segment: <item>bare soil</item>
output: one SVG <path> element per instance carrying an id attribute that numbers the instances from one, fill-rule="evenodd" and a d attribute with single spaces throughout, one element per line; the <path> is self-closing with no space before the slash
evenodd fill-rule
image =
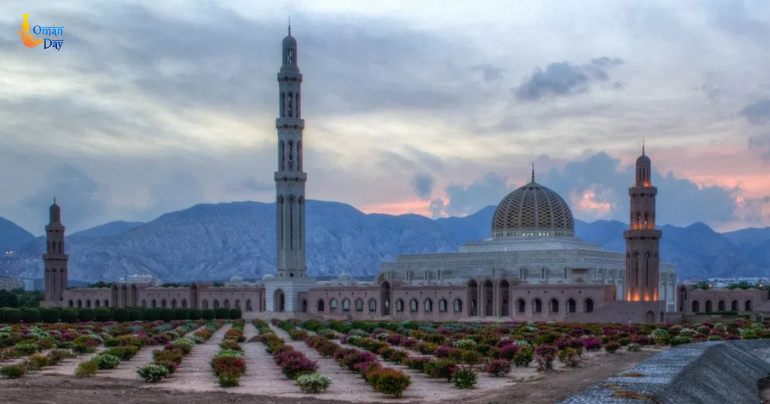
<path id="1" fill-rule="evenodd" d="M 100 376 L 90 379 L 78 379 L 71 375 L 64 375 L 52 372 L 29 374 L 17 380 L 0 380 L 0 403 L 52 403 L 56 404 L 109 403 L 186 404 L 253 403 L 348 404 L 359 401 L 352 395 L 346 401 L 321 394 L 316 397 L 293 394 L 287 397 L 259 395 L 261 389 L 238 389 L 237 394 L 217 387 L 218 391 L 206 389 L 195 391 L 172 388 L 178 381 L 167 380 L 170 386 L 164 386 L 165 381 L 155 385 L 149 385 L 138 379 L 113 378 Z M 492 390 L 477 389 L 472 397 L 464 397 L 462 401 L 467 404 L 490 404 L 520 402 L 531 404 L 553 404 L 628 368 L 634 364 L 653 355 L 659 351 L 650 350 L 636 353 L 620 352 L 613 355 L 606 354 L 587 357 L 580 369 L 559 369 L 541 377 L 524 380 L 510 380 L 508 385 Z M 382 395 L 376 402 L 397 403 L 402 401 Z M 441 387 L 449 391 L 461 392 L 445 382 Z M 260 369 L 260 373 L 267 371 L 272 374 L 276 370 Z M 253 374 L 253 379 L 260 379 L 260 374 Z M 201 373 L 211 371 L 204 368 Z M 269 358 L 259 358 L 260 362 Z M 260 343 L 252 342 L 245 345 Z"/>

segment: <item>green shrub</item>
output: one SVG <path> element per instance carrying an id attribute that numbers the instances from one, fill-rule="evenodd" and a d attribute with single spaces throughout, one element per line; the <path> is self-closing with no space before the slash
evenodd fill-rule
<path id="1" fill-rule="evenodd" d="M 171 321 L 175 319 L 175 313 L 174 309 L 168 308 L 164 308 L 160 309 L 160 314 L 159 316 L 160 320 L 167 321 L 165 322 Z"/>
<path id="2" fill-rule="evenodd" d="M 392 395 L 398 398 L 402 397 L 403 393 L 411 384 L 410 376 L 398 370 L 385 368 L 377 371 L 378 375 L 374 386 L 375 390 L 387 395 Z"/>
<path id="3" fill-rule="evenodd" d="M 50 357 L 47 355 L 43 355 L 37 354 L 39 355 L 34 355 L 30 357 L 28 361 L 33 369 L 34 370 L 38 370 L 50 365 L 51 363 Z"/>
<path id="4" fill-rule="evenodd" d="M 614 353 L 619 349 L 621 345 L 617 342 L 611 341 L 604 345 L 604 349 L 609 353 Z"/>
<path id="5" fill-rule="evenodd" d="M 201 309 L 190 309 L 188 313 L 188 316 L 190 320 L 197 320 L 202 319 L 203 315 L 203 314 Z"/>
<path id="6" fill-rule="evenodd" d="M 462 368 L 454 372 L 452 379 L 456 388 L 461 389 L 470 389 L 474 388 L 477 383 L 477 375 L 475 371 L 470 368 Z"/>
<path id="7" fill-rule="evenodd" d="M 22 316 L 23 322 L 29 324 L 36 323 L 40 322 L 41 314 L 39 310 L 34 308 L 27 308 L 22 310 Z"/>
<path id="8" fill-rule="evenodd" d="M 95 320 L 100 322 L 111 321 L 113 318 L 113 314 L 111 310 L 107 308 L 99 308 L 94 311 L 94 316 Z"/>
<path id="9" fill-rule="evenodd" d="M 85 361 L 80 363 L 77 367 L 75 371 L 75 376 L 79 378 L 92 377 L 96 374 L 99 368 L 98 363 L 90 361 Z"/>
<path id="10" fill-rule="evenodd" d="M 189 310 L 184 308 L 178 308 L 174 310 L 175 316 L 173 317 L 177 320 L 185 320 L 189 319 Z"/>
<path id="11" fill-rule="evenodd" d="M 120 358 L 114 355 L 102 353 L 103 354 L 98 354 L 92 357 L 91 361 L 96 362 L 99 369 L 112 369 L 118 366 L 121 361 Z"/>
<path id="12" fill-rule="evenodd" d="M 72 358 L 76 356 L 74 353 L 68 350 L 55 349 L 48 352 L 49 361 L 49 365 L 56 365 L 64 359 L 68 358 Z"/>
<path id="13" fill-rule="evenodd" d="M 148 321 L 155 321 L 159 319 L 160 319 L 160 309 L 156 308 L 151 308 L 147 310 L 146 310 L 143 315 L 143 320 Z"/>
<path id="14" fill-rule="evenodd" d="M 323 375 L 320 373 L 314 373 L 310 374 L 306 374 L 299 377 L 296 381 L 297 384 L 304 393 L 313 394 L 320 393 L 324 391 L 332 384 L 332 380 L 328 377 Z"/>
<path id="15" fill-rule="evenodd" d="M 83 308 L 78 311 L 78 320 L 83 322 L 87 322 L 94 321 L 94 311 L 91 309 L 87 308 Z"/>
<path id="16" fill-rule="evenodd" d="M 225 308 L 219 308 L 215 310 L 215 313 L 216 319 L 222 319 L 226 320 L 229 319 L 230 315 L 230 310 Z"/>
<path id="17" fill-rule="evenodd" d="M 206 309 L 202 310 L 202 319 L 207 320 L 214 320 L 216 317 L 216 312 L 212 309 Z"/>
<path id="18" fill-rule="evenodd" d="M 40 315 L 42 322 L 47 323 L 55 323 L 59 321 L 62 313 L 60 310 L 52 308 L 44 308 L 40 310 Z"/>
<path id="19" fill-rule="evenodd" d="M 242 318 L 242 311 L 239 309 L 231 309 L 229 315 L 229 317 L 231 320 L 240 319 Z"/>
<path id="20" fill-rule="evenodd" d="M 118 322 L 122 322 L 129 321 L 130 319 L 130 315 L 128 310 L 124 308 L 116 308 L 113 312 L 113 316 L 114 320 Z"/>
<path id="21" fill-rule="evenodd" d="M 63 310 L 60 317 L 61 317 L 61 321 L 67 323 L 73 323 L 78 321 L 78 313 L 77 309 L 73 308 L 66 308 L 68 309 Z"/>
<path id="22" fill-rule="evenodd" d="M 41 349 L 39 345 L 32 343 L 27 343 L 23 342 L 18 344 L 15 347 L 17 351 L 22 353 L 22 355 L 32 355 L 41 351 Z"/>
<path id="23" fill-rule="evenodd" d="M 0 368 L 0 375 L 5 378 L 12 379 L 16 379 L 22 377 L 25 373 L 25 367 L 18 365 L 8 365 Z"/>
<path id="24" fill-rule="evenodd" d="M 523 346 L 514 356 L 513 362 L 516 367 L 528 367 L 531 362 L 533 361 L 534 357 L 534 352 L 531 346 Z"/>
<path id="25" fill-rule="evenodd" d="M 437 360 L 432 360 L 426 363 L 423 368 L 426 375 L 431 378 L 439 378 L 444 379 L 449 383 L 452 379 L 452 375 L 456 367 L 455 363 L 450 360 L 444 359 L 439 359 Z"/>
<path id="26" fill-rule="evenodd" d="M 153 383 L 157 382 L 161 380 L 169 375 L 169 371 L 166 367 L 159 365 L 153 364 L 149 364 L 144 366 L 137 369 L 137 374 L 148 383 Z"/>
<path id="27" fill-rule="evenodd" d="M 126 346 L 120 346 L 104 351 L 103 354 L 107 354 L 116 356 L 122 361 L 126 361 L 130 360 L 134 356 L 135 356 L 139 349 L 138 346 L 128 345 Z"/>
<path id="28" fill-rule="evenodd" d="M 128 313 L 130 322 L 131 321 L 140 321 L 144 319 L 144 313 L 142 310 L 134 309 L 135 310 L 130 310 Z"/>
<path id="29" fill-rule="evenodd" d="M 219 375 L 219 385 L 222 387 L 231 387 L 238 386 L 240 376 L 238 375 L 227 373 L 223 373 Z"/>
<path id="30" fill-rule="evenodd" d="M 14 308 L 8 309 L 3 309 L 3 321 L 9 324 L 17 324 L 21 322 L 22 318 L 22 314 L 19 310 Z"/>
<path id="31" fill-rule="evenodd" d="M 639 344 L 635 343 L 631 343 L 627 345 L 627 350 L 630 352 L 637 352 L 641 351 L 641 347 Z"/>

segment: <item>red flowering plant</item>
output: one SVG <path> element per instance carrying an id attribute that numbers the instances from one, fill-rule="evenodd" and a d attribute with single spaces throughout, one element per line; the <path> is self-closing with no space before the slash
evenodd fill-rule
<path id="1" fill-rule="evenodd" d="M 318 368 L 317 363 L 308 359 L 301 351 L 291 351 L 278 354 L 276 362 L 281 366 L 285 376 L 290 379 L 295 379 L 304 374 L 309 374 L 315 372 Z"/>

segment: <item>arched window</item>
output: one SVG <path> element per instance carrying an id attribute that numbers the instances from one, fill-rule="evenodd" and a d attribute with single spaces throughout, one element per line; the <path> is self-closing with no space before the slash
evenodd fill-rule
<path id="1" fill-rule="evenodd" d="M 338 303 L 336 299 L 332 299 L 330 302 L 330 311 L 334 311 L 338 309 Z"/>
<path id="2" fill-rule="evenodd" d="M 739 309 L 739 305 L 737 300 L 733 300 L 731 303 L 731 311 L 738 311 Z"/>
<path id="3" fill-rule="evenodd" d="M 410 302 L 410 311 L 413 312 L 417 312 L 418 310 L 418 303 L 416 299 L 412 299 Z"/>
<path id="4" fill-rule="evenodd" d="M 286 98 L 286 94 L 283 92 L 281 92 L 280 97 L 280 106 L 281 117 L 285 117 L 286 115 L 285 110 Z"/>
<path id="5" fill-rule="evenodd" d="M 105 299 L 104 302 L 104 307 L 110 307 L 109 304 L 109 300 Z"/>
<path id="6" fill-rule="evenodd" d="M 82 302 L 79 298 L 77 301 L 77 308 L 82 308 Z"/>
<path id="7" fill-rule="evenodd" d="M 726 304 L 724 300 L 720 300 L 718 303 L 718 311 L 726 311 Z"/>
<path id="8" fill-rule="evenodd" d="M 745 303 L 745 311 L 752 311 L 753 309 L 752 301 L 751 300 L 747 300 Z"/>
<path id="9" fill-rule="evenodd" d="M 568 307 L 568 312 L 571 313 L 576 313 L 576 302 L 574 299 L 570 298 L 567 303 Z"/>
<path id="10" fill-rule="evenodd" d="M 99 300 L 97 299 L 95 299 L 94 302 L 94 306 L 98 308 L 98 306 L 99 308 L 101 304 Z"/>
<path id="11" fill-rule="evenodd" d="M 202 308 L 205 309 L 209 309 L 209 304 L 208 300 L 204 299 L 202 302 Z"/>
<path id="12" fill-rule="evenodd" d="M 73 304 L 73 300 L 69 300 L 68 302 L 68 306 L 71 307 L 73 307 L 74 303 Z"/>
<path id="13" fill-rule="evenodd" d="M 376 312 L 377 308 L 377 304 L 376 300 L 372 299 L 370 300 L 369 301 L 369 311 L 372 312 Z"/>
<path id="14" fill-rule="evenodd" d="M 86 299 L 86 307 L 89 308 L 91 307 L 91 301 L 90 299 Z"/>
<path id="15" fill-rule="evenodd" d="M 171 307 L 172 309 L 176 309 L 177 307 L 177 301 L 176 299 L 172 299 L 171 303 Z"/>
<path id="16" fill-rule="evenodd" d="M 218 309 L 220 308 L 220 304 L 218 300 L 219 299 L 214 299 L 213 303 L 213 307 L 214 309 Z"/>
<path id="17" fill-rule="evenodd" d="M 294 157 L 293 148 L 294 150 L 294 145 L 293 141 L 290 140 L 288 143 L 288 170 L 293 170 L 294 162 L 293 164 Z"/>
<path id="18" fill-rule="evenodd" d="M 524 300 L 520 298 L 519 300 L 518 298 L 516 304 L 517 308 L 517 312 L 520 313 L 525 313 L 526 307 L 525 308 L 526 305 Z"/>
<path id="19" fill-rule="evenodd" d="M 364 305 L 363 301 L 361 299 L 357 299 L 355 303 L 356 311 L 359 312 L 363 311 Z"/>
<path id="20" fill-rule="evenodd" d="M 559 304 L 558 300 L 554 299 L 551 299 L 550 304 L 550 312 L 553 313 L 558 313 L 559 311 Z"/>
<path id="21" fill-rule="evenodd" d="M 147 302 L 146 300 L 142 300 L 141 305 L 141 307 L 147 307 Z"/>
<path id="22" fill-rule="evenodd" d="M 350 300 L 346 298 L 346 299 L 343 300 L 342 305 L 343 311 L 350 311 L 351 305 Z"/>
<path id="23" fill-rule="evenodd" d="M 247 299 L 246 304 L 246 311 L 249 312 L 253 311 L 252 306 L 251 300 L 249 299 Z"/>
<path id="24" fill-rule="evenodd" d="M 697 300 L 692 302 L 692 312 L 696 313 L 700 312 L 699 301 L 698 302 Z"/>
<path id="25" fill-rule="evenodd" d="M 237 309 L 241 309 L 241 307 L 240 300 L 238 299 L 235 300 L 234 308 Z"/>
<path id="26" fill-rule="evenodd" d="M 288 95 L 288 115 L 289 117 L 293 117 L 293 96 L 292 92 L 289 92 Z"/>
<path id="27" fill-rule="evenodd" d="M 187 309 L 188 308 L 187 304 L 187 300 L 186 299 L 182 299 L 181 304 L 181 306 L 183 309 Z"/>
<path id="28" fill-rule="evenodd" d="M 589 298 L 585 300 L 584 305 L 584 312 L 588 313 L 593 312 L 594 307 L 593 300 Z"/>
<path id="29" fill-rule="evenodd" d="M 230 303 L 229 299 L 225 299 L 224 304 L 224 308 L 229 309 L 230 307 Z"/>
<path id="30" fill-rule="evenodd" d="M 298 140 L 297 145 L 297 170 L 301 171 L 302 169 L 302 142 Z"/>
<path id="31" fill-rule="evenodd" d="M 463 304 L 462 300 L 458 299 L 457 298 L 454 302 L 454 311 L 459 313 L 463 311 Z"/>
<path id="32" fill-rule="evenodd" d="M 533 313 L 542 313 L 542 303 L 540 299 L 535 299 L 533 302 Z"/>
<path id="33" fill-rule="evenodd" d="M 425 312 L 432 312 L 432 300 L 430 299 L 426 299 L 424 303 L 424 308 Z"/>
<path id="34" fill-rule="evenodd" d="M 317 311 L 320 312 L 324 312 L 325 310 L 325 304 L 323 300 L 321 299 L 319 299 L 317 303 Z"/>
<path id="35" fill-rule="evenodd" d="M 712 312 L 712 304 L 711 300 L 707 300 L 705 303 L 705 311 L 708 313 Z"/>
<path id="36" fill-rule="evenodd" d="M 396 311 L 399 312 L 403 312 L 404 310 L 404 302 L 402 299 L 398 299 L 396 302 Z"/>
<path id="37" fill-rule="evenodd" d="M 157 302 L 154 298 L 151 302 L 151 306 L 152 308 L 156 308 L 157 306 Z"/>
<path id="38" fill-rule="evenodd" d="M 161 301 L 161 306 L 162 308 L 166 308 L 166 301 L 167 300 L 163 299 Z"/>
<path id="39" fill-rule="evenodd" d="M 439 312 L 447 312 L 447 302 L 445 299 L 441 299 L 439 302 Z"/>

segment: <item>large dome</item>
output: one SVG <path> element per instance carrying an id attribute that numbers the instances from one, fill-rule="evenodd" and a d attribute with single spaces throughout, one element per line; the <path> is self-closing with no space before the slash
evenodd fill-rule
<path id="1" fill-rule="evenodd" d="M 492 223 L 492 238 L 515 237 L 574 237 L 574 221 L 572 213 L 566 202 L 555 192 L 533 181 L 517 189 L 506 196 L 497 206 Z"/>

